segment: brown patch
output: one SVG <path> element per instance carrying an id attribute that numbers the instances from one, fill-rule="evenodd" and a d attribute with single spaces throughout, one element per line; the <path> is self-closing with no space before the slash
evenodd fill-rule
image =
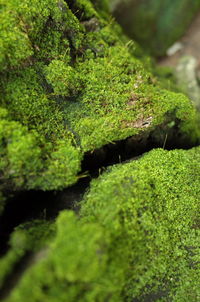
<path id="1" fill-rule="evenodd" d="M 134 107 L 136 103 L 139 98 L 139 96 L 133 92 L 132 92 L 130 96 L 129 102 L 127 103 L 128 107 L 131 107 L 127 109 L 129 110 L 133 108 L 132 107 Z"/>
<path id="2" fill-rule="evenodd" d="M 126 126 L 136 128 L 146 128 L 150 126 L 152 122 L 152 118 L 153 119 L 151 115 L 150 117 L 146 118 L 141 118 L 136 121 L 132 122 L 128 122 L 127 121 Z"/>

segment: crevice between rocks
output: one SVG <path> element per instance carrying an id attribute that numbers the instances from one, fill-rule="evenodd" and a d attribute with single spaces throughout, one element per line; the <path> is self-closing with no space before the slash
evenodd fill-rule
<path id="1" fill-rule="evenodd" d="M 8 248 L 8 240 L 10 235 L 16 226 L 27 221 L 35 219 L 54 219 L 62 209 L 71 209 L 75 210 L 75 206 L 82 197 L 89 186 L 90 182 L 93 178 L 97 177 L 108 167 L 119 163 L 123 163 L 127 161 L 137 159 L 147 152 L 155 148 L 162 148 L 167 150 L 178 149 L 189 149 L 199 144 L 200 142 L 192 143 L 187 136 L 183 136 L 180 131 L 180 122 L 176 120 L 174 127 L 169 129 L 166 122 L 158 127 L 153 131 L 151 131 L 134 136 L 105 145 L 102 147 L 91 152 L 86 152 L 83 158 L 79 181 L 76 184 L 61 191 L 50 191 L 34 190 L 15 192 L 15 195 L 8 200 L 7 201 L 3 214 L 0 218 L 0 239 L 1 243 L 0 250 L 0 256 L 4 254 Z"/>

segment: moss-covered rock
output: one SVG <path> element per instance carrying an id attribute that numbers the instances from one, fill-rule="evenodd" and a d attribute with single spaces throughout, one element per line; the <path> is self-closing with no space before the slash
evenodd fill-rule
<path id="1" fill-rule="evenodd" d="M 159 56 L 165 55 L 166 50 L 170 46 L 179 38 L 183 35 L 193 18 L 200 8 L 200 1 L 198 0 L 178 0 L 173 1 L 169 0 L 110 0 L 112 10 L 117 20 L 122 26 L 126 32 L 130 37 L 135 39 L 144 46 L 147 51 L 154 55 Z"/>
<path id="2" fill-rule="evenodd" d="M 173 93 L 161 88 L 152 75 L 149 68 L 134 56 L 135 43 L 127 43 L 127 38 L 122 35 L 119 27 L 106 14 L 106 10 L 102 9 L 99 1 L 94 1 L 97 11 L 89 0 L 83 0 L 71 1 L 55 0 L 32 1 L 28 0 L 18 1 L 11 0 L 7 1 L 2 0 L 0 12 L 3 21 L 1 25 L 2 29 L 0 39 L 2 47 L 0 65 L 0 103 L 1 107 L 0 136 L 0 152 L 2 159 L 0 166 L 0 170 L 2 182 L 1 189 L 5 191 L 25 189 L 40 189 L 47 190 L 63 188 L 76 182 L 84 153 L 95 149 L 109 143 L 139 134 L 146 137 L 149 132 L 169 122 L 169 115 L 179 132 L 195 140 L 199 137 L 196 125 L 196 114 L 189 100 L 182 95 Z"/>
<path id="3" fill-rule="evenodd" d="M 126 275 L 127 281 L 124 292 L 129 302 L 136 298 L 140 301 L 149 301 L 153 295 L 158 298 L 153 301 L 160 301 L 159 296 L 164 301 L 184 301 L 189 300 L 194 301 L 198 300 L 199 288 L 194 278 L 200 274 L 199 259 L 199 236 L 200 220 L 199 205 L 200 191 L 199 187 L 200 175 L 199 171 L 200 147 L 188 151 L 178 150 L 173 151 L 155 150 L 144 156 L 139 160 L 122 165 L 117 165 L 92 182 L 90 191 L 86 196 L 82 208 L 82 220 L 99 223 L 104 229 L 105 237 L 108 233 L 113 239 L 113 249 L 121 244 L 123 246 L 122 257 L 127 258 L 129 265 Z M 193 284 L 192 294 L 189 290 L 189 284 Z"/>
<path id="4" fill-rule="evenodd" d="M 124 164 L 120 164 L 111 168 L 97 179 L 92 181 L 90 191 L 86 194 L 82 204 L 81 215 L 79 219 L 70 211 L 60 213 L 56 223 L 56 233 L 47 247 L 48 252 L 29 267 L 9 296 L 5 301 L 14 302 L 35 301 L 85 301 L 89 302 L 98 301 L 150 301 L 153 296 L 155 301 L 171 301 L 175 302 L 190 301 L 197 301 L 199 296 L 199 288 L 197 280 L 200 274 L 199 259 L 199 224 L 200 220 L 199 205 L 200 191 L 199 187 L 200 175 L 199 171 L 200 147 L 186 151 L 180 150 L 168 151 L 157 149 L 137 160 Z M 189 288 L 192 283 L 192 293 Z"/>

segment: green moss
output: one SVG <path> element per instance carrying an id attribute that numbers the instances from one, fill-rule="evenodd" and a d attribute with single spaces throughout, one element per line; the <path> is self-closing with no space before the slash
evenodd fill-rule
<path id="1" fill-rule="evenodd" d="M 34 188 L 52 189 L 66 186 L 77 181 L 77 173 L 80 168 L 81 155 L 78 148 L 73 147 L 72 142 L 69 138 L 66 137 L 65 141 L 59 139 L 53 146 L 50 142 L 47 144 L 42 137 L 38 136 L 37 132 L 33 131 L 28 131 L 27 127 L 23 126 L 18 122 L 10 121 L 6 119 L 2 119 L 0 123 L 0 141 L 1 149 L 0 147 L 1 161 L 0 168 L 3 178 L 4 189 L 12 185 L 13 189 L 25 188 L 29 189 Z"/>
<path id="2" fill-rule="evenodd" d="M 48 253 L 27 269 L 19 283 L 6 301 L 26 301 L 29 296 L 29 301 L 92 301 L 127 301 L 149 299 L 153 296 L 161 296 L 163 301 L 181 302 L 192 297 L 196 302 L 199 294 L 199 287 L 196 279 L 199 275 L 199 231 L 200 215 L 198 210 L 200 191 L 199 187 L 200 175 L 199 171 L 200 147 L 186 151 L 182 150 L 166 151 L 159 149 L 152 151 L 136 161 L 124 164 L 117 165 L 111 168 L 97 179 L 92 181 L 90 191 L 86 194 L 82 204 L 81 215 L 78 220 L 71 211 L 65 211 L 60 214 L 56 222 L 56 234 L 48 245 Z M 189 289 L 189 285 L 192 281 L 192 293 Z M 30 295 L 30 284 L 32 290 Z"/>
<path id="3" fill-rule="evenodd" d="M 127 43 L 127 39 L 113 20 L 105 14 L 100 12 L 100 8 L 96 11 L 92 3 L 84 0 L 66 2 L 62 0 L 38 1 L 33 2 L 29 0 L 17 1 L 12 0 L 6 1 L 2 0 L 1 13 L 4 18 L 1 40 L 2 49 L 0 83 L 0 100 L 1 112 L 7 111 L 7 117 L 1 120 L 1 143 L 0 148 L 3 160 L 0 167 L 3 178 L 3 187 L 13 186 L 13 189 L 20 188 L 60 189 L 77 181 L 83 154 L 109 143 L 139 134 L 142 136 L 171 121 L 174 122 L 174 128 L 179 127 L 179 134 L 187 137 L 196 143 L 199 138 L 199 133 L 194 110 L 189 100 L 183 96 L 161 89 L 159 84 L 155 80 L 149 68 L 149 60 L 145 59 L 143 63 L 135 57 L 138 47 L 133 43 Z M 100 4 L 95 0 L 95 4 L 98 8 Z M 15 26 L 12 33 L 10 25 Z"/>
<path id="4" fill-rule="evenodd" d="M 114 167 L 92 182 L 90 191 L 85 197 L 85 201 L 82 206 L 82 220 L 99 223 L 104 229 L 104 233 L 114 238 L 113 246 L 122 242 L 124 258 L 128 256 L 129 267 L 126 273 L 127 281 L 125 292 L 131 301 L 135 298 L 141 299 L 145 296 L 161 292 L 163 293 L 163 301 L 178 301 L 186 301 L 190 296 L 186 280 L 199 274 L 199 210 L 199 199 L 200 195 L 199 184 L 199 170 L 200 148 L 195 148 L 188 151 L 179 150 L 167 151 L 160 149 L 155 150 L 144 156 L 139 160 Z M 199 288 L 194 278 L 193 288 L 192 296 L 198 299 Z"/>
<path id="5" fill-rule="evenodd" d="M 115 258 L 111 260 L 107 253 L 109 238 L 104 237 L 103 230 L 96 223 L 83 224 L 77 220 L 72 212 L 62 212 L 57 221 L 57 233 L 55 239 L 49 247 L 48 256 L 40 261 L 26 272 L 22 278 L 18 287 L 12 292 L 11 297 L 5 301 L 24 301 L 28 299 L 31 301 L 75 301 L 114 301 L 112 302 L 120 301 L 120 284 L 123 284 L 123 267 L 116 267 L 115 262 Z M 32 285 L 31 288 L 31 296 L 30 293 L 30 281 Z"/>
<path id="6" fill-rule="evenodd" d="M 82 84 L 82 92 L 77 98 L 79 101 L 80 106 L 75 102 L 67 104 L 65 108 L 71 127 L 78 136 L 84 151 L 92 150 L 110 142 L 118 140 L 141 133 L 151 131 L 166 121 L 166 116 L 171 114 L 171 120 L 179 119 L 182 127 L 189 128 L 194 137 L 198 137 L 198 130 L 195 130 L 196 118 L 196 113 L 191 104 L 185 96 L 161 89 L 159 86 L 152 83 L 153 79 L 152 75 L 146 70 L 140 61 L 130 55 L 128 47 L 118 46 L 108 49 L 106 57 L 100 58 L 91 58 L 77 64 L 76 70 L 78 70 L 79 77 Z M 86 79 L 85 74 L 88 75 Z"/>
<path id="7" fill-rule="evenodd" d="M 76 71 L 70 66 L 62 61 L 58 60 L 52 60 L 52 62 L 45 68 L 46 78 L 48 83 L 52 86 L 54 93 L 54 95 L 67 96 L 73 95 L 73 90 L 75 90 L 74 83 L 75 80 L 76 82 Z"/>
<path id="8" fill-rule="evenodd" d="M 0 70 L 1 70 L 7 67 L 20 65 L 18 64 L 23 61 L 32 55 L 33 53 L 30 42 L 27 36 L 26 31 L 24 31 L 24 26 L 17 17 L 15 12 L 13 12 L 11 8 L 7 5 L 7 1 L 1 0 L 0 15 L 1 22 L 0 27 L 1 36 L 0 37 Z"/>
<path id="9" fill-rule="evenodd" d="M 7 277 L 12 274 L 14 266 L 28 253 L 36 252 L 42 248 L 44 249 L 52 237 L 54 232 L 54 225 L 49 222 L 40 220 L 36 220 L 31 222 L 22 224 L 17 227 L 11 235 L 9 243 L 10 248 L 7 254 L 0 259 L 0 289 L 3 287 Z"/>

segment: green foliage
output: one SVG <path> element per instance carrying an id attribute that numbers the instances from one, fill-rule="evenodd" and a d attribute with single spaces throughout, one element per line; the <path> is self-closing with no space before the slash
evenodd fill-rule
<path id="1" fill-rule="evenodd" d="M 129 263 L 129 267 L 126 273 L 127 281 L 125 292 L 131 301 L 135 298 L 141 299 L 145 297 L 150 299 L 151 294 L 162 292 L 164 301 L 180 301 L 185 301 L 192 297 L 194 302 L 199 298 L 199 287 L 195 279 L 199 274 L 199 229 L 200 225 L 199 202 L 200 192 L 199 185 L 200 177 L 199 171 L 200 149 L 195 148 L 188 151 L 178 150 L 168 152 L 160 149 L 154 150 L 139 160 L 122 165 L 115 166 L 96 180 L 92 181 L 90 192 L 85 197 L 81 212 L 83 221 L 99 223 L 104 230 L 104 235 L 109 234 L 113 239 L 113 248 L 121 243 L 123 247 L 123 255 Z M 192 284 L 193 293 L 190 293 L 189 284 Z"/>

